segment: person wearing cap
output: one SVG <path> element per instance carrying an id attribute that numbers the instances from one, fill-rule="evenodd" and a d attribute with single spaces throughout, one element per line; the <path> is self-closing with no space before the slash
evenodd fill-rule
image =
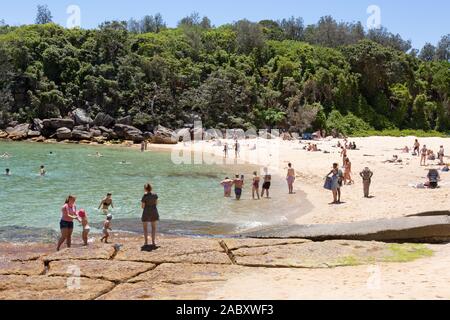
<path id="1" fill-rule="evenodd" d="M 364 196 L 365 198 L 369 198 L 371 180 L 373 176 L 373 172 L 367 167 L 360 173 L 360 175 L 363 181 Z"/>
<path id="2" fill-rule="evenodd" d="M 80 222 L 83 228 L 82 237 L 84 244 L 84 246 L 88 246 L 88 236 L 90 231 L 90 227 L 88 221 L 87 215 L 85 210 L 83 209 L 81 209 L 77 214 L 79 222 Z"/>

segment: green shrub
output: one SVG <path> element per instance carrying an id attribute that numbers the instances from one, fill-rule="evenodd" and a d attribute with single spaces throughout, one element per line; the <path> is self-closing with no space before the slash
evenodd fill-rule
<path id="1" fill-rule="evenodd" d="M 350 113 L 344 116 L 337 110 L 333 110 L 328 117 L 327 122 L 327 130 L 330 131 L 334 130 L 338 132 L 347 136 L 351 136 L 356 132 L 363 132 L 373 130 L 373 128 L 363 120 L 354 115 L 355 114 Z"/>

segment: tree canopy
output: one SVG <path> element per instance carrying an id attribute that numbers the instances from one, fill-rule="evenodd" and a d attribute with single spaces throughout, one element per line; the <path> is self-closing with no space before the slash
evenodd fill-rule
<path id="1" fill-rule="evenodd" d="M 0 25 L 0 126 L 5 126 L 11 121 L 30 121 L 34 118 L 64 117 L 75 108 L 84 108 L 92 117 L 101 111 L 116 118 L 130 116 L 135 126 L 148 128 L 159 124 L 176 128 L 192 123 L 192 119 L 201 117 L 206 126 L 247 128 L 276 127 L 294 130 L 333 129 L 339 128 L 348 134 L 355 130 L 384 129 L 417 129 L 446 131 L 450 129 L 450 86 L 449 35 L 445 36 L 437 46 L 427 45 L 418 56 L 409 53 L 410 43 L 384 29 L 365 32 L 360 23 L 339 23 L 330 17 L 324 17 L 317 24 L 305 27 L 302 19 L 293 17 L 279 21 L 266 20 L 258 22 L 243 20 L 214 28 L 209 19 L 196 14 L 181 19 L 178 28 L 168 28 L 159 14 L 125 22 L 114 21 L 104 23 L 95 30 L 67 29 L 51 23 L 49 10 L 41 7 L 35 24 L 17 27 Z"/>

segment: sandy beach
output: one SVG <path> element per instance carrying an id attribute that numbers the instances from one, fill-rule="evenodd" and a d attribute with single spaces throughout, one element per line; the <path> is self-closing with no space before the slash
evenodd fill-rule
<path id="1" fill-rule="evenodd" d="M 348 156 L 352 163 L 352 177 L 356 184 L 342 187 L 342 205 L 330 205 L 333 199 L 331 193 L 323 188 L 325 175 L 330 171 L 334 162 L 342 164 L 341 150 L 335 147 L 340 140 L 336 139 L 311 142 L 318 145 L 322 152 L 308 152 L 302 148 L 309 142 L 288 141 L 276 140 L 277 155 L 269 161 L 265 159 L 258 162 L 251 156 L 240 160 L 263 166 L 268 165 L 284 178 L 286 172 L 287 165 L 290 161 L 297 172 L 297 179 L 295 185 L 296 196 L 306 197 L 308 204 L 298 208 L 297 224 L 323 224 L 346 223 L 385 218 L 394 218 L 432 211 L 448 210 L 450 206 L 450 173 L 441 173 L 440 188 L 435 190 L 414 188 L 412 185 L 426 182 L 429 168 L 442 168 L 436 165 L 439 161 L 427 161 L 427 167 L 420 166 L 420 157 L 414 156 L 410 153 L 402 153 L 401 149 L 407 146 L 411 148 L 414 143 L 415 137 L 394 138 L 390 137 L 371 137 L 369 138 L 352 138 L 348 140 L 356 143 L 358 150 L 348 150 Z M 201 141 L 193 143 L 179 144 L 175 147 L 171 146 L 153 145 L 149 148 L 168 150 L 177 149 L 209 153 L 215 153 L 217 161 L 223 161 L 223 147 L 214 146 L 212 142 Z M 359 174 L 365 167 L 369 167 L 374 173 L 371 189 L 372 199 L 364 199 L 362 181 Z M 422 138 L 418 140 L 436 153 L 442 144 L 445 150 L 450 150 L 450 139 L 438 138 Z M 250 148 L 255 144 L 252 140 L 242 142 L 241 154 L 251 154 Z M 397 154 L 403 163 L 382 163 L 386 160 L 390 159 Z M 290 197 L 286 194 L 277 194 L 272 197 Z M 230 161 L 234 160 L 234 153 L 230 151 Z M 233 140 L 223 140 L 228 143 L 232 147 Z M 450 158 L 446 157 L 443 162 L 450 163 Z"/>

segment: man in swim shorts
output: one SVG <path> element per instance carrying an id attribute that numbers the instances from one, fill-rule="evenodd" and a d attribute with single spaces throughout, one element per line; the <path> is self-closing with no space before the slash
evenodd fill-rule
<path id="1" fill-rule="evenodd" d="M 264 182 L 263 184 L 261 197 L 264 197 L 265 192 L 266 193 L 266 197 L 269 198 L 269 192 L 271 185 L 271 181 L 272 177 L 268 172 L 268 168 L 264 168 L 265 175 L 264 176 Z"/>
<path id="2" fill-rule="evenodd" d="M 243 179 L 240 178 L 237 174 L 233 182 L 235 189 L 236 200 L 240 200 L 242 195 L 242 191 L 243 189 L 244 183 Z"/>

